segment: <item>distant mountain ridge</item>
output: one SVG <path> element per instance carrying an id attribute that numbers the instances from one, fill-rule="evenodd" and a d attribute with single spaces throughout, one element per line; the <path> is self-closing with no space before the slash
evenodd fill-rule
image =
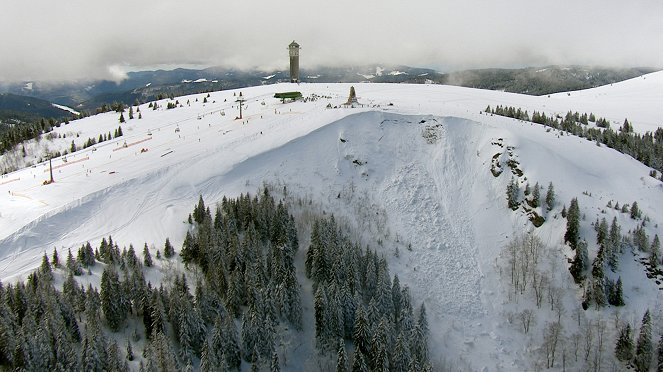
<path id="1" fill-rule="evenodd" d="M 405 66 L 375 65 L 347 67 L 324 67 L 309 69 L 303 68 L 301 74 L 303 82 L 332 83 L 356 83 L 361 82 L 427 84 L 445 84 L 534 95 L 542 95 L 590 88 L 622 81 L 655 71 L 655 68 L 609 68 L 578 66 L 555 66 L 514 69 L 482 69 L 443 73 L 430 69 Z M 155 100 L 161 97 L 173 96 L 286 82 L 290 79 L 287 70 L 262 71 L 258 70 L 241 70 L 217 67 L 203 69 L 183 69 L 129 72 L 123 82 L 100 81 L 84 83 L 48 84 L 33 82 L 0 86 L 0 90 L 14 94 L 37 98 L 82 110 L 93 111 L 102 105 L 117 102 L 127 104 Z M 55 113 L 39 114 L 43 117 L 52 117 Z"/>
<path id="2" fill-rule="evenodd" d="M 42 118 L 50 118 L 59 119 L 72 117 L 72 113 L 68 111 L 58 107 L 47 101 L 39 98 L 17 95 L 8 93 L 0 94 L 0 123 L 9 122 L 17 123 L 24 122 L 32 122 L 40 120 Z"/>

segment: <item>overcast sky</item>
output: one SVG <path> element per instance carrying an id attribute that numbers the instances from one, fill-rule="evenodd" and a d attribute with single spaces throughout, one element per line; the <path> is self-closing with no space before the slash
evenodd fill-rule
<path id="1" fill-rule="evenodd" d="M 502 0 L 388 0 L 284 1 L 158 0 L 121 0 L 107 1 L 83 0 L 3 0 L 0 10 L 0 81 L 96 79 L 120 79 L 125 71 L 168 65 L 213 65 L 286 69 L 288 56 L 286 47 L 294 39 L 302 45 L 300 64 L 302 68 L 317 66 L 377 63 L 430 67 L 445 71 L 469 68 L 540 66 L 548 64 L 581 64 L 611 66 L 640 66 L 663 67 L 663 0 Z"/>

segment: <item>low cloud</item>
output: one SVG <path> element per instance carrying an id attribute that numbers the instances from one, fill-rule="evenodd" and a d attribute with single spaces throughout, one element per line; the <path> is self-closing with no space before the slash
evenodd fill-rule
<path id="1" fill-rule="evenodd" d="M 209 0 L 190 2 L 167 0 L 153 2 L 118 0 L 110 4 L 81 0 L 58 2 L 44 0 L 5 2 L 0 18 L 0 37 L 2 48 L 0 63 L 0 82 L 31 80 L 62 81 L 96 79 L 121 80 L 126 71 L 147 66 L 189 64 L 243 68 L 283 69 L 287 67 L 287 44 L 295 38 L 302 46 L 301 67 L 378 63 L 430 67 L 445 71 L 468 68 L 536 66 L 551 64 L 581 64 L 611 66 L 640 66 L 663 67 L 663 3 L 658 0 L 639 0 L 629 1 L 601 0 L 544 2 L 519 0 L 500 2 L 448 0 L 406 2 L 391 0 L 339 1 L 328 3 L 293 0 L 286 2 L 239 2 L 230 4 Z"/>

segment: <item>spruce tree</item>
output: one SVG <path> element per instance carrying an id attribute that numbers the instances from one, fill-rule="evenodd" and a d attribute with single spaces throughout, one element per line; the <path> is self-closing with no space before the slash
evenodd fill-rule
<path id="1" fill-rule="evenodd" d="M 109 327 L 113 331 L 118 331 L 122 322 L 126 319 L 128 308 L 124 295 L 121 290 L 119 277 L 113 266 L 108 265 L 104 270 L 101 277 L 101 291 L 100 295 L 101 301 L 101 307 Z"/>
<path id="2" fill-rule="evenodd" d="M 120 353 L 119 348 L 116 341 L 114 341 L 109 344 L 107 352 L 107 358 L 108 362 L 106 366 L 105 365 L 105 370 L 110 371 L 122 371 L 122 364 L 119 353 Z"/>
<path id="3" fill-rule="evenodd" d="M 513 210 L 517 210 L 519 205 L 518 200 L 519 192 L 519 188 L 516 180 L 513 176 L 507 186 L 507 195 L 508 207 Z"/>
<path id="4" fill-rule="evenodd" d="M 120 112 L 119 122 L 121 123 L 125 123 L 125 119 L 122 112 L 121 114 Z"/>
<path id="5" fill-rule="evenodd" d="M 152 257 L 151 256 L 147 243 L 145 243 L 143 251 L 144 260 L 143 262 L 146 268 L 147 267 L 152 267 L 153 265 Z"/>
<path id="6" fill-rule="evenodd" d="M 146 369 L 149 371 L 178 371 L 178 364 L 173 350 L 169 340 L 163 333 L 159 332 L 153 334 L 147 349 L 147 360 Z"/>
<path id="7" fill-rule="evenodd" d="M 274 353 L 273 351 L 270 364 L 270 372 L 280 372 L 280 367 L 278 355 L 275 351 Z"/>
<path id="8" fill-rule="evenodd" d="M 358 307 L 356 314 L 355 325 L 353 333 L 353 340 L 356 350 L 360 350 L 362 354 L 369 355 L 370 351 L 370 344 L 371 336 L 368 322 L 365 311 L 362 305 Z"/>
<path id="9" fill-rule="evenodd" d="M 643 316 L 636 346 L 634 363 L 636 370 L 640 372 L 648 371 L 653 357 L 652 332 L 651 317 L 648 309 Z"/>
<path id="10" fill-rule="evenodd" d="M 53 249 L 52 260 L 52 265 L 55 269 L 56 268 L 60 267 L 60 263 L 58 255 L 57 250 L 56 248 Z"/>
<path id="11" fill-rule="evenodd" d="M 633 336 L 631 333 L 631 325 L 627 323 L 619 329 L 619 336 L 615 345 L 615 357 L 619 360 L 623 362 L 630 362 L 633 357 Z"/>
<path id="12" fill-rule="evenodd" d="M 366 358 L 361 350 L 357 349 L 356 349 L 354 354 L 352 368 L 352 372 L 369 372 L 369 368 L 366 361 Z"/>
<path id="13" fill-rule="evenodd" d="M 604 216 L 601 220 L 596 227 L 597 235 L 597 243 L 600 245 L 605 245 L 608 238 L 609 230 L 609 228 L 606 220 Z M 597 220 L 598 222 L 598 217 Z"/>
<path id="14" fill-rule="evenodd" d="M 397 371 L 407 371 L 410 363 L 412 359 L 412 355 L 407 340 L 407 336 L 405 336 L 403 332 L 400 332 L 396 340 L 395 346 L 393 351 L 392 362 L 392 368 Z"/>
<path id="15" fill-rule="evenodd" d="M 222 353 L 225 357 L 225 360 L 229 368 L 239 368 L 241 364 L 241 353 L 237 329 L 234 322 L 230 316 L 225 316 L 222 323 L 222 332 L 213 333 L 213 338 L 214 342 L 218 342 L 215 337 L 221 342 L 222 348 Z"/>
<path id="16" fill-rule="evenodd" d="M 630 213 L 630 217 L 633 219 L 638 219 L 641 217 L 641 213 L 639 207 L 637 203 L 637 201 L 634 201 L 631 207 Z"/>
<path id="17" fill-rule="evenodd" d="M 339 342 L 337 354 L 337 359 L 336 372 L 347 372 L 348 370 L 347 363 L 347 359 L 345 349 L 344 341 L 342 338 L 338 340 L 340 341 Z"/>
<path id="18" fill-rule="evenodd" d="M 569 208 L 567 212 L 567 229 L 564 238 L 565 242 L 567 242 L 572 249 L 576 249 L 578 245 L 579 237 L 579 229 L 580 213 L 577 198 L 572 198 Z"/>
<path id="19" fill-rule="evenodd" d="M 555 202 L 555 195 L 554 188 L 552 182 L 550 182 L 548 188 L 546 196 L 546 207 L 549 212 L 553 209 Z"/>
<path id="20" fill-rule="evenodd" d="M 540 187 L 538 183 L 539 182 L 537 182 L 534 187 L 532 193 L 532 205 L 535 209 L 536 208 L 540 206 Z"/>
<path id="21" fill-rule="evenodd" d="M 623 297 L 623 286 L 622 281 L 620 276 L 617 281 L 614 287 L 614 296 L 611 300 L 611 304 L 615 306 L 624 306 L 625 304 Z"/>
<path id="22" fill-rule="evenodd" d="M 575 252 L 575 256 L 569 269 L 576 283 L 582 283 L 586 277 L 585 272 L 589 266 L 589 260 L 587 248 L 587 244 L 583 239 L 579 244 Z"/>
<path id="23" fill-rule="evenodd" d="M 321 350 L 325 350 L 329 346 L 330 336 L 329 312 L 331 312 L 331 306 L 328 305 L 328 297 L 326 291 L 326 285 L 324 284 L 319 285 L 314 297 L 315 325 L 316 346 Z"/>
<path id="24" fill-rule="evenodd" d="M 49 282 L 53 280 L 53 275 L 50 263 L 48 257 L 46 253 L 44 253 L 39 271 L 40 277 L 44 280 Z"/>
<path id="25" fill-rule="evenodd" d="M 655 267 L 659 265 L 661 261 L 661 257 L 660 242 L 658 235 L 656 234 L 652 242 L 650 249 L 650 262 L 651 266 L 655 268 Z"/>
<path id="26" fill-rule="evenodd" d="M 210 341 L 207 339 L 203 346 L 200 359 L 200 372 L 211 372 L 215 370 L 219 365 L 218 361 L 215 359 L 210 350 L 211 346 L 210 345 Z"/>
<path id="27" fill-rule="evenodd" d="M 166 239 L 164 247 L 164 257 L 168 259 L 174 256 L 175 252 L 174 253 L 174 248 L 167 237 Z"/>

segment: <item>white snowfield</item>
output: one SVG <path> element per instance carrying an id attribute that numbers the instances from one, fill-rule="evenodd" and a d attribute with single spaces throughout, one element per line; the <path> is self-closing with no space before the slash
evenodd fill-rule
<path id="1" fill-rule="evenodd" d="M 512 173 L 506 165 L 508 145 L 532 187 L 537 181 L 544 189 L 552 181 L 557 193 L 557 206 L 550 214 L 539 210 L 548 220 L 536 232 L 550 248 L 561 249 L 566 221 L 558 216 L 562 206 L 577 196 L 583 214 L 582 234 L 589 238 L 595 235 L 589 224 L 601 215 L 609 221 L 616 215 L 624 233 L 631 227 L 628 216 L 609 209 L 605 215 L 600 212 L 610 200 L 622 204 L 637 201 L 644 214 L 650 217 L 647 234 L 663 236 L 663 183 L 648 176 L 650 169 L 628 156 L 580 138 L 547 131 L 543 126 L 481 113 L 486 106 L 505 105 L 563 115 L 570 110 L 604 116 L 620 125 L 626 117 L 638 131 L 654 130 L 663 123 L 663 72 L 608 86 L 584 91 L 537 97 L 448 86 L 428 85 L 354 84 L 361 108 L 338 107 L 347 100 L 350 84 L 282 84 L 240 89 L 246 100 L 242 120 L 238 120 L 237 91 L 213 92 L 204 104 L 204 94 L 176 98 L 182 106 L 167 111 L 165 99 L 155 111 L 141 104 L 142 119 L 131 119 L 121 125 L 125 136 L 53 160 L 55 184 L 41 185 L 48 177 L 48 162 L 0 178 L 0 278 L 5 281 L 23 278 L 40 263 L 43 254 L 57 248 L 61 256 L 89 240 L 94 247 L 107 235 L 124 245 L 142 246 L 144 242 L 161 246 L 166 236 L 179 248 L 187 229 L 186 217 L 202 194 L 208 204 L 244 192 L 254 193 L 264 182 L 288 185 L 288 191 L 312 197 L 324 207 L 376 236 L 388 236 L 392 244 L 378 245 L 375 239 L 370 246 L 389 257 L 392 272 L 411 288 L 415 304 L 426 303 L 431 329 L 432 360 L 461 358 L 475 369 L 498 370 L 525 370 L 530 347 L 503 319 L 505 304 L 495 261 L 501 249 L 515 234 L 535 229 L 524 214 L 507 209 L 505 190 Z M 55 130 L 68 136 L 48 145 L 52 148 L 68 149 L 73 138 L 77 145 L 117 128 L 119 114 L 112 112 L 78 120 Z M 655 308 L 663 299 L 655 284 L 646 278 L 638 263 L 622 267 L 628 309 Z M 273 93 L 296 90 L 319 99 L 282 104 Z M 490 171 L 492 157 L 500 152 L 504 173 L 496 178 Z M 578 305 L 581 294 L 571 287 L 568 309 Z M 569 275 L 565 264 L 560 260 L 557 275 Z M 394 241 L 400 242 L 399 257 L 394 256 Z"/>

